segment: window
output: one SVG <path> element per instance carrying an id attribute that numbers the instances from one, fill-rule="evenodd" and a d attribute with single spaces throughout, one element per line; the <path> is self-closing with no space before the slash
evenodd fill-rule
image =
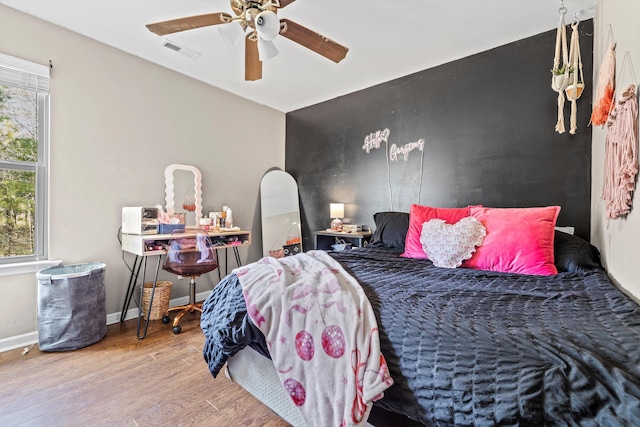
<path id="1" fill-rule="evenodd" d="M 49 68 L 0 53 L 0 264 L 5 264 L 41 260 L 47 258 L 47 187 L 49 102 L 48 97 Z"/>

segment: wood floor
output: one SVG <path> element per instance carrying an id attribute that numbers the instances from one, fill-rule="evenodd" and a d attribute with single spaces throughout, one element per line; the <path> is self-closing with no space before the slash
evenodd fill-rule
<path id="1" fill-rule="evenodd" d="M 42 352 L 35 346 L 24 356 L 21 349 L 0 353 L 0 426 L 140 426 L 257 426 L 280 427 L 289 425 L 238 385 L 233 383 L 221 373 L 216 380 L 211 376 L 202 355 L 204 337 L 199 327 L 199 315 L 186 315 L 181 323 L 183 330 L 178 336 L 171 333 L 171 326 L 152 320 L 146 339 L 136 339 L 136 319 L 109 326 L 106 337 L 100 342 L 83 349 L 65 352 Z"/>

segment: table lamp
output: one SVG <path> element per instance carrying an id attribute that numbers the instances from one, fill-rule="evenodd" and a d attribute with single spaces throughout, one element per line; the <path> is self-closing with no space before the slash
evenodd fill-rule
<path id="1" fill-rule="evenodd" d="M 333 219 L 331 223 L 331 230 L 336 231 L 342 231 L 343 227 L 343 223 L 340 218 L 344 218 L 344 203 L 330 203 L 330 215 Z"/>

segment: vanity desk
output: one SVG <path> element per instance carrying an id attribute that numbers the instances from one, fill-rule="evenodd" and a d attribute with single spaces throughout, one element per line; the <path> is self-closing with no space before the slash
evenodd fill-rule
<path id="1" fill-rule="evenodd" d="M 173 234 L 131 234 L 121 233 L 121 246 L 123 251 L 135 255 L 133 266 L 130 270 L 130 276 L 120 321 L 124 321 L 142 269 L 142 282 L 140 286 L 140 298 L 138 312 L 137 336 L 140 340 L 145 337 L 147 332 L 162 256 L 166 254 L 165 248 Z M 180 215 L 186 231 L 200 229 L 199 220 L 202 216 L 202 176 L 200 170 L 193 165 L 177 164 L 171 164 L 166 167 L 164 172 L 165 182 L 165 202 L 166 213 L 162 212 L 162 206 L 157 205 L 159 218 L 163 214 L 168 220 Z M 228 272 L 228 249 L 232 249 L 238 267 L 242 265 L 238 250 L 242 246 L 249 246 L 251 242 L 251 232 L 243 231 L 236 227 L 226 229 L 219 229 L 207 232 L 217 256 L 220 248 L 225 250 L 225 276 Z M 153 286 L 149 300 L 149 308 L 144 329 L 141 335 L 142 307 L 148 257 L 156 257 L 155 273 L 152 282 Z M 221 279 L 221 264 L 218 256 L 218 274 Z M 123 207 L 123 224 L 125 219 Z"/>
<path id="2" fill-rule="evenodd" d="M 142 278 L 138 317 L 137 335 L 140 340 L 146 336 L 154 293 L 160 268 L 162 255 L 166 254 L 166 250 L 157 248 L 167 243 L 171 237 L 171 234 L 122 234 L 122 250 L 135 255 L 135 257 L 121 314 L 121 321 L 124 321 L 142 268 Z M 225 275 L 227 274 L 228 266 L 227 249 L 232 249 L 238 267 L 242 265 L 238 250 L 242 246 L 249 246 L 251 242 L 251 232 L 239 230 L 231 231 L 209 231 L 208 234 L 217 254 L 219 249 L 225 249 Z M 142 317 L 142 302 L 146 271 L 147 259 L 153 256 L 157 257 L 151 298 L 149 302 L 149 309 L 144 330 L 141 336 L 140 331 Z M 220 276 L 220 266 L 218 270 Z"/>

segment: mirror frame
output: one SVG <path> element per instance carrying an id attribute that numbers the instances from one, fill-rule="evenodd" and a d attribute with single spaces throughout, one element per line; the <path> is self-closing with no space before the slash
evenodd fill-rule
<path id="1" fill-rule="evenodd" d="M 175 212 L 174 187 L 174 171 L 181 170 L 194 173 L 195 208 L 195 224 L 191 224 L 197 227 L 199 224 L 199 220 L 202 216 L 202 178 L 200 170 L 196 167 L 191 165 L 177 164 L 169 164 L 165 170 L 165 192 L 166 210 L 169 216 L 173 216 Z M 184 225 L 189 226 L 189 224 Z"/>

